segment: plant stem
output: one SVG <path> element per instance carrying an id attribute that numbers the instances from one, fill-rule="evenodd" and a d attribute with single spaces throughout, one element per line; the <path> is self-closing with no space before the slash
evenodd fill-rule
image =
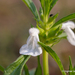
<path id="1" fill-rule="evenodd" d="M 43 52 L 43 75 L 49 75 L 49 71 L 48 62 L 48 54 L 44 49 Z"/>
<path id="2" fill-rule="evenodd" d="M 49 71 L 48 62 L 48 54 L 43 48 L 43 75 L 49 75 Z M 45 9 L 44 11 L 44 19 L 45 29 L 46 37 L 48 34 L 46 33 L 48 33 L 46 29 L 48 18 L 47 14 L 45 13 Z M 46 39 L 45 38 L 45 40 L 46 40 Z"/>

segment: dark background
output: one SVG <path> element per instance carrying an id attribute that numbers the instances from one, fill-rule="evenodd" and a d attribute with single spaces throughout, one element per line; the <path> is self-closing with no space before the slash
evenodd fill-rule
<path id="1" fill-rule="evenodd" d="M 0 65 L 1 65 L 6 68 L 6 67 L 14 61 L 20 56 L 19 51 L 20 47 L 24 44 L 26 43 L 27 38 L 29 34 L 28 35 L 28 31 L 31 26 L 31 23 L 34 27 L 36 24 L 36 23 L 34 19 L 32 18 L 34 17 L 32 13 L 31 12 L 22 1 L 23 0 L 0 0 Z M 67 40 L 61 40 L 57 45 L 53 46 L 53 50 L 57 53 L 60 58 L 65 70 L 68 70 L 69 66 L 69 56 L 71 56 L 72 60 L 73 67 L 75 64 L 75 47 L 70 44 Z M 58 1 L 54 7 L 51 12 L 51 14 L 54 14 L 59 13 L 59 15 L 57 19 L 58 20 L 63 17 L 70 14 L 75 12 L 75 0 L 58 0 Z M 50 57 L 52 56 L 49 56 L 49 64 L 50 72 L 51 74 L 49 75 L 61 75 L 61 73 L 58 66 L 55 61 Z M 36 67 L 37 65 L 37 61 L 36 57 L 31 57 L 27 63 L 28 67 L 29 71 L 30 70 Z M 33 0 L 37 8 L 39 9 L 40 4 L 39 0 Z M 41 66 L 42 64 L 42 54 L 41 56 Z M 1 71 L 0 74 L 1 75 L 3 75 Z M 75 21 L 74 19 L 73 21 Z"/>

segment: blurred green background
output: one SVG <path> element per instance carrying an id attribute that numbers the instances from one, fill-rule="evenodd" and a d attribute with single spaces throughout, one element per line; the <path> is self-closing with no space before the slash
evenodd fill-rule
<path id="1" fill-rule="evenodd" d="M 29 36 L 28 31 L 31 26 L 31 23 L 34 27 L 36 24 L 36 23 L 34 19 L 32 18 L 34 17 L 32 13 L 31 12 L 22 1 L 23 0 L 0 0 L 0 65 L 1 65 L 6 68 L 6 67 L 14 61 L 20 56 L 19 51 L 20 47 L 24 44 L 25 44 L 28 36 Z M 53 46 L 54 51 L 57 53 L 61 60 L 65 70 L 68 70 L 69 66 L 69 56 L 71 56 L 73 65 L 74 67 L 75 63 L 75 47 L 70 44 L 67 40 L 61 40 L 57 45 Z M 58 0 L 58 1 L 54 7 L 51 12 L 51 14 L 54 14 L 59 13 L 59 15 L 57 19 L 58 20 L 63 17 L 70 14 L 75 12 L 75 0 Z M 52 56 L 49 56 L 49 64 L 50 72 L 51 74 L 49 75 L 61 75 L 61 73 L 58 66 L 55 61 L 50 57 Z M 36 57 L 31 57 L 27 63 L 29 71 L 30 70 L 34 68 L 37 67 L 37 61 Z M 39 0 L 33 0 L 33 1 L 38 9 L 39 9 L 40 5 L 40 4 Z M 41 56 L 41 66 L 42 64 L 42 54 Z M 0 71 L 0 75 L 3 75 L 2 71 L 1 73 Z M 73 21 L 75 21 L 74 19 Z"/>

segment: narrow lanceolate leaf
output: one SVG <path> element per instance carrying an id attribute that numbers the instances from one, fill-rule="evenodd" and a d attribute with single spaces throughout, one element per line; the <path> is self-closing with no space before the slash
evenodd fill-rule
<path id="1" fill-rule="evenodd" d="M 42 70 L 41 66 L 38 66 L 36 69 L 35 74 L 33 75 L 42 75 Z"/>
<path id="2" fill-rule="evenodd" d="M 41 6 L 44 11 L 44 0 L 40 0 Z"/>
<path id="3" fill-rule="evenodd" d="M 69 55 L 69 63 L 70 61 L 69 68 L 69 75 L 75 75 L 75 71 L 72 65 L 71 58 Z"/>
<path id="4" fill-rule="evenodd" d="M 48 17 L 48 16 L 50 12 L 50 7 L 52 0 L 40 0 L 41 6 L 43 10 L 44 16 L 47 17 Z"/>
<path id="5" fill-rule="evenodd" d="M 35 17 L 36 20 L 39 20 L 40 19 L 39 16 L 38 12 L 36 8 L 36 7 L 32 1 L 33 0 L 23 0 L 23 1 L 32 12 Z"/>
<path id="6" fill-rule="evenodd" d="M 37 67 L 34 75 L 42 75 L 42 70 L 40 62 L 40 56 L 38 56 L 38 67 Z"/>
<path id="7" fill-rule="evenodd" d="M 4 75 L 21 75 L 22 71 L 23 68 L 25 64 L 30 57 L 30 56 L 21 55 L 18 59 L 7 67 L 4 72 Z"/>
<path id="8" fill-rule="evenodd" d="M 52 2 L 50 6 L 50 12 L 51 10 L 54 6 L 58 0 L 52 0 Z"/>
<path id="9" fill-rule="evenodd" d="M 37 42 L 48 52 L 57 63 L 62 73 L 62 75 L 66 75 L 66 72 L 65 74 L 63 66 L 59 58 L 55 52 L 48 46 L 47 46 L 41 42 Z"/>
<path id="10" fill-rule="evenodd" d="M 4 72 L 4 66 L 3 68 L 0 64 L 0 71 Z"/>
<path id="11" fill-rule="evenodd" d="M 54 24 L 53 27 L 58 25 L 66 21 L 70 20 L 75 19 L 75 13 L 71 14 L 61 19 Z"/>
<path id="12" fill-rule="evenodd" d="M 29 73 L 27 65 L 25 63 L 24 67 L 25 75 L 29 75 Z"/>

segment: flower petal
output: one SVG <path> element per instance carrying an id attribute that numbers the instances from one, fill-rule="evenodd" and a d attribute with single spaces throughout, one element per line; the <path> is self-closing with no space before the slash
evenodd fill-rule
<path id="1" fill-rule="evenodd" d="M 67 38 L 69 42 L 70 43 L 75 46 L 75 39 L 74 39 L 71 37 L 67 37 Z"/>
<path id="2" fill-rule="evenodd" d="M 75 26 L 74 22 L 70 21 L 69 21 L 65 23 L 62 23 L 62 29 L 66 29 L 66 27 L 68 27 L 72 29 L 74 29 L 75 27 Z"/>
<path id="3" fill-rule="evenodd" d="M 34 49 L 32 49 L 28 47 L 27 49 L 27 45 L 23 45 L 20 49 L 20 52 L 19 53 L 24 55 L 28 55 L 37 56 L 41 54 L 42 52 L 42 50 L 40 46 L 39 46 L 33 50 Z"/>
<path id="4" fill-rule="evenodd" d="M 37 42 L 39 41 L 39 35 L 38 37 L 39 31 L 37 28 L 30 28 L 29 31 L 30 36 L 29 36 L 27 40 L 27 44 L 23 45 L 20 49 L 20 54 L 27 55 L 37 56 L 41 54 L 42 53 L 42 49 L 41 48 L 38 44 Z"/>
<path id="5" fill-rule="evenodd" d="M 74 29 L 75 27 L 75 26 L 74 22 L 70 21 L 67 22 L 62 24 L 62 29 L 64 29 L 65 33 L 66 31 L 68 41 L 73 45 L 75 45 L 75 35 L 73 31 L 70 29 Z"/>

